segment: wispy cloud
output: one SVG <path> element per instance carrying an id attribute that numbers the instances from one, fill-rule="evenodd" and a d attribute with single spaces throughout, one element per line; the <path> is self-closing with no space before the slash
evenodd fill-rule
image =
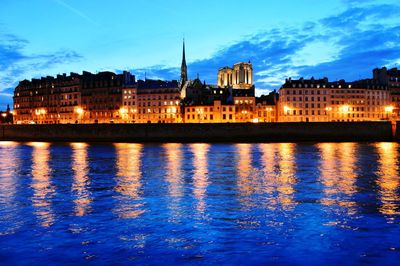
<path id="1" fill-rule="evenodd" d="M 11 34 L 0 33 L 0 97 L 1 95 L 0 110 L 2 104 L 12 102 L 11 96 L 15 87 L 20 80 L 35 76 L 41 76 L 54 66 L 77 61 L 81 59 L 82 56 L 73 51 L 67 50 L 60 50 L 55 52 L 44 54 L 25 54 L 25 49 L 30 43 L 26 40 Z"/>
<path id="2" fill-rule="evenodd" d="M 95 26 L 98 26 L 99 24 L 91 18 L 81 11 L 66 3 L 65 1 L 61 0 L 52 0 L 55 2 L 60 5 L 64 7 L 71 12 L 79 17 L 83 19 L 89 23 Z"/>

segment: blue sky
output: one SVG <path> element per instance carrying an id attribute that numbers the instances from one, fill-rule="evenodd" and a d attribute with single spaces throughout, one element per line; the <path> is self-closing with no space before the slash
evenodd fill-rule
<path id="1" fill-rule="evenodd" d="M 208 83 L 216 83 L 217 68 L 241 61 L 252 61 L 254 70 L 257 94 L 278 88 L 286 77 L 328 77 L 333 80 L 342 78 L 352 80 L 371 76 L 372 68 L 384 66 L 392 67 L 400 65 L 400 2 L 389 0 L 382 1 L 362 0 L 267 0 L 229 0 L 180 1 L 176 0 L 122 0 L 118 1 L 84 0 L 1 0 L 0 19 L 0 109 L 4 109 L 7 103 L 12 103 L 11 96 L 15 86 L 20 80 L 85 70 L 93 72 L 107 70 L 115 71 L 130 70 L 139 78 L 143 78 L 145 71 L 148 78 L 178 79 L 181 59 L 182 40 L 185 36 L 189 78 L 195 78 L 197 73 Z"/>

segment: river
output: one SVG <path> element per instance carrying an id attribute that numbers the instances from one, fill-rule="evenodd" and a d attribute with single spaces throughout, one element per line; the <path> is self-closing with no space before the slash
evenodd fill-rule
<path id="1" fill-rule="evenodd" d="M 306 143 L 241 144 L 147 144 L 35 143 L 0 142 L 0 264 L 37 265 L 73 264 L 82 263 L 99 265 L 156 264 L 292 264 L 296 265 L 309 264 L 397 264 L 400 259 L 400 145 L 396 143 Z"/>

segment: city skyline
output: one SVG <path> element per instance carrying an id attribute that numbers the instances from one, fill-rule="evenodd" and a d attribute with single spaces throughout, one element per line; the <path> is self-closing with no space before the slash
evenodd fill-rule
<path id="1" fill-rule="evenodd" d="M 400 6 L 393 1 L 327 1 L 323 3 L 308 1 L 289 5 L 289 1 L 264 3 L 255 0 L 247 6 L 247 18 L 234 19 L 244 9 L 241 5 L 205 4 L 201 5 L 191 2 L 183 4 L 176 1 L 149 3 L 139 1 L 133 4 L 125 2 L 115 7 L 115 15 L 107 4 L 80 3 L 76 1 L 53 0 L 22 4 L 6 1 L 1 12 L 0 29 L 1 40 L 0 45 L 0 109 L 5 109 L 7 104 L 12 102 L 12 93 L 19 80 L 72 72 L 109 70 L 118 72 L 129 70 L 139 78 L 157 78 L 167 80 L 180 78 L 181 43 L 183 36 L 186 41 L 186 56 L 189 80 L 195 78 L 197 74 L 208 83 L 216 84 L 216 75 L 218 68 L 241 61 L 252 61 L 254 68 L 254 81 L 258 94 L 279 88 L 287 77 L 328 77 L 332 80 L 340 79 L 353 80 L 370 76 L 373 68 L 382 66 L 395 67 L 400 61 L 398 50 L 400 22 L 396 17 L 400 12 Z M 43 9 L 50 16 L 42 16 Z M 141 12 L 137 10 L 146 10 L 150 12 Z"/>

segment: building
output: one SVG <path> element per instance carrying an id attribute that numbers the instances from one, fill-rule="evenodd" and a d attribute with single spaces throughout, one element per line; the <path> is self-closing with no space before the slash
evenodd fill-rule
<path id="1" fill-rule="evenodd" d="M 391 102 L 392 107 L 393 105 L 393 119 L 399 119 L 400 117 L 400 71 L 396 68 L 389 69 L 389 70 L 385 67 L 381 68 L 377 68 L 373 70 L 373 79 L 377 81 L 380 84 L 387 86 L 390 92 Z"/>
<path id="2" fill-rule="evenodd" d="M 101 72 L 97 74 L 93 74 L 89 72 L 83 72 L 82 79 L 82 86 L 81 90 L 82 98 L 82 105 L 80 109 L 78 109 L 81 123 L 122 123 L 123 108 L 123 89 L 132 86 L 135 81 L 135 77 L 126 71 L 122 74 L 117 74 L 110 72 Z"/>
<path id="3" fill-rule="evenodd" d="M 256 97 L 256 101 L 255 112 L 253 122 L 276 122 L 278 121 L 277 112 L 277 105 L 279 97 L 278 93 L 275 90 L 273 91 L 267 95 L 261 95 L 260 97 Z"/>
<path id="4" fill-rule="evenodd" d="M 82 76 L 73 72 L 68 76 L 65 74 L 54 77 L 46 77 L 39 79 L 25 80 L 20 82 L 16 88 L 14 94 L 14 123 L 21 124 L 38 124 L 81 123 L 108 123 L 121 122 L 122 92 L 123 88 L 134 86 L 135 82 L 135 77 L 128 72 L 121 74 L 117 74 L 110 72 L 101 72 L 97 74 L 93 74 L 89 72 L 83 72 Z"/>
<path id="5" fill-rule="evenodd" d="M 177 123 L 182 122 L 180 102 L 181 102 L 180 96 L 181 92 L 177 81 L 171 81 L 151 80 L 148 79 L 144 81 L 139 80 L 137 86 L 136 95 L 131 95 L 136 99 L 134 111 L 128 113 L 131 114 L 131 120 L 136 123 Z"/>
<path id="6" fill-rule="evenodd" d="M 391 112 L 390 103 L 390 94 L 386 86 L 382 85 L 371 79 L 348 83 L 343 80 L 335 82 L 329 82 L 327 78 L 317 80 L 313 78 L 307 80 L 302 78 L 298 80 L 293 80 L 289 77 L 279 91 L 278 121 L 283 122 L 318 122 L 339 121 L 343 122 L 348 121 L 370 121 L 387 119 Z"/>
<path id="7" fill-rule="evenodd" d="M 9 105 L 7 105 L 7 107 L 6 111 L 0 111 L 0 124 L 12 124 L 13 122 L 13 110 L 12 112 Z"/>
<path id="8" fill-rule="evenodd" d="M 255 97 L 255 88 L 252 82 L 252 68 L 251 63 L 236 63 L 232 69 L 227 67 L 221 68 L 218 72 L 218 86 L 211 86 L 201 82 L 199 78 L 190 82 L 184 87 L 185 95 L 182 102 L 184 107 L 184 121 L 187 123 L 199 123 L 204 122 L 215 123 L 238 122 L 251 122 L 255 121 L 255 108 L 256 104 Z"/>
<path id="9" fill-rule="evenodd" d="M 224 67 L 219 69 L 218 74 L 218 79 L 217 81 L 218 87 L 230 87 L 236 89 L 249 89 L 253 87 L 253 72 L 252 65 L 249 61 L 248 63 L 241 62 L 236 64 L 232 67 Z"/>

